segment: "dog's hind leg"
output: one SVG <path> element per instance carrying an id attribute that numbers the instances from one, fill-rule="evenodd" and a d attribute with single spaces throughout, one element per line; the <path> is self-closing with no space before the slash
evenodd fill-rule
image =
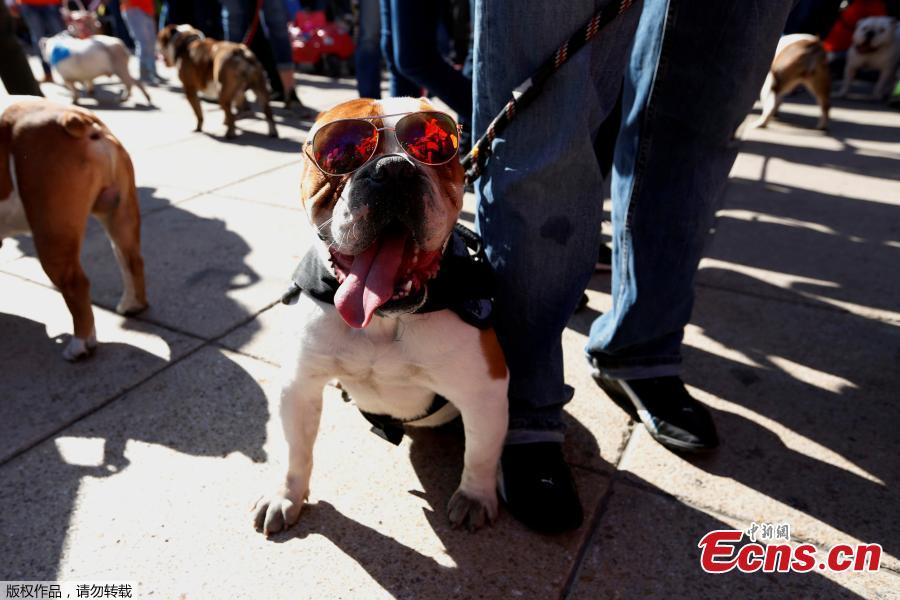
<path id="1" fill-rule="evenodd" d="M 123 293 L 115 309 L 120 315 L 134 315 L 144 310 L 147 306 L 143 259 L 140 250 L 140 218 L 138 198 L 135 186 L 133 167 L 127 154 L 120 145 L 109 140 L 97 141 L 108 145 L 116 177 L 114 184 L 102 191 L 94 206 L 94 214 L 104 227 L 111 241 L 123 283 Z"/>
<path id="2" fill-rule="evenodd" d="M 270 100 L 265 78 L 261 67 L 256 70 L 251 89 L 253 90 L 262 109 L 269 127 L 269 137 L 278 138 L 278 135 L 270 105 Z"/>
<path id="3" fill-rule="evenodd" d="M 243 87 L 238 79 L 233 77 L 223 77 L 220 81 L 221 85 L 218 98 L 220 106 L 224 114 L 224 123 L 226 127 L 226 139 L 232 139 L 236 137 L 236 133 L 235 118 L 233 110 L 233 105 L 243 91 Z"/>
<path id="4" fill-rule="evenodd" d="M 826 77 L 820 77 L 810 82 L 805 82 L 804 85 L 807 89 L 814 97 L 821 111 L 821 114 L 816 126 L 817 129 L 824 130 L 828 128 L 830 107 L 830 95 L 831 81 L 826 72 Z M 823 65 L 822 68 L 827 71 L 827 66 Z"/>

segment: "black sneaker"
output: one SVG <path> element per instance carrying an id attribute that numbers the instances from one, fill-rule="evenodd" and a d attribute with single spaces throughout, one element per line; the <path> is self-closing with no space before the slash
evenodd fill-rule
<path id="1" fill-rule="evenodd" d="M 561 444 L 552 442 L 505 445 L 502 455 L 499 482 L 500 495 L 512 515 L 528 527 L 542 533 L 560 533 L 578 528 L 583 522 L 583 513 L 571 471 L 563 456 Z"/>
<path id="2" fill-rule="evenodd" d="M 614 400 L 621 405 L 632 407 L 653 438 L 666 447 L 678 451 L 699 452 L 711 450 L 719 445 L 715 426 L 708 409 L 688 393 L 681 379 L 674 376 L 627 380 L 608 378 L 595 373 L 594 378 L 601 388 Z"/>

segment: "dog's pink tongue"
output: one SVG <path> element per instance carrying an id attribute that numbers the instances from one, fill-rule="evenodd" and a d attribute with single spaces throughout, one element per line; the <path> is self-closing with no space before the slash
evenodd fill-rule
<path id="1" fill-rule="evenodd" d="M 348 325 L 355 328 L 364 328 L 369 324 L 376 309 L 391 299 L 397 275 L 402 262 L 406 236 L 392 235 L 376 241 L 362 253 L 354 257 L 350 272 L 338 289 L 335 295 L 335 305 L 339 313 Z"/>

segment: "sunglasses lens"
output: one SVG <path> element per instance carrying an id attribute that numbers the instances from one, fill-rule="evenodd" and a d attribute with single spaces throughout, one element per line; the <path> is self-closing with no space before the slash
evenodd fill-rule
<path id="1" fill-rule="evenodd" d="M 351 172 L 363 165 L 374 153 L 378 142 L 378 131 L 371 122 L 360 120 L 344 120 L 330 123 L 323 126 L 315 135 L 312 146 L 314 158 L 320 169 L 331 175 L 339 175 Z"/>
<path id="2" fill-rule="evenodd" d="M 422 112 L 408 115 L 404 117 L 397 123 L 396 130 L 397 139 L 405 151 L 422 163 L 433 165 L 445 163 L 454 157 L 458 150 L 459 141 L 457 124 L 452 118 L 445 114 L 436 112 Z"/>

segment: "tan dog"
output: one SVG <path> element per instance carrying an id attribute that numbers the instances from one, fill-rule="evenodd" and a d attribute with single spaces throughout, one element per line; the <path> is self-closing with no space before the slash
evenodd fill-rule
<path id="1" fill-rule="evenodd" d="M 177 66 L 178 74 L 186 96 L 193 109 L 197 119 L 196 131 L 202 131 L 203 115 L 198 95 L 202 92 L 217 98 L 225 116 L 226 138 L 236 138 L 234 108 L 244 103 L 244 91 L 252 90 L 263 110 L 269 126 L 269 136 L 278 137 L 270 105 L 266 77 L 261 65 L 251 50 L 242 44 L 206 39 L 200 31 L 186 25 L 168 25 L 158 33 L 157 44 L 167 66 Z"/>
<path id="2" fill-rule="evenodd" d="M 829 116 L 831 79 L 827 61 L 827 54 L 818 37 L 807 34 L 793 34 L 782 37 L 779 41 L 771 68 L 761 91 L 762 115 L 752 126 L 765 127 L 775 115 L 784 97 L 801 84 L 815 97 L 822 114 L 817 124 L 817 129 L 827 129 Z"/>
<path id="3" fill-rule="evenodd" d="M 121 314 L 134 314 L 147 307 L 142 258 L 140 252 L 140 214 L 132 164 L 129 156 L 121 144 L 95 115 L 79 107 L 64 107 L 43 99 L 22 96 L 0 98 L 0 242 L 6 236 L 31 232 L 40 263 L 51 280 L 61 291 L 74 321 L 74 336 L 63 352 L 64 359 L 74 360 L 89 354 L 97 344 L 88 281 L 80 263 L 80 253 L 88 218 L 92 214 L 101 222 L 111 240 L 124 282 L 124 291 L 116 310 Z"/>
<path id="4" fill-rule="evenodd" d="M 254 526 L 268 534 L 294 524 L 308 495 L 313 452 L 322 405 L 322 388 L 335 377 L 373 424 L 387 416 L 407 426 L 437 426 L 461 414 L 466 438 L 462 478 L 446 509 L 453 525 L 475 530 L 497 516 L 496 475 L 507 426 L 507 367 L 494 330 L 484 323 L 474 324 L 460 311 L 439 302 L 440 290 L 464 294 L 473 281 L 465 274 L 455 278 L 449 274 L 459 255 L 452 252 L 457 239 L 452 233 L 463 202 L 463 171 L 456 155 L 439 164 L 424 164 L 399 143 L 405 116 L 422 117 L 419 130 L 427 131 L 428 115 L 435 111 L 425 99 L 396 98 L 383 100 L 362 99 L 346 102 L 320 115 L 309 137 L 342 120 L 366 117 L 380 132 L 364 139 L 369 158 L 347 175 L 326 175 L 317 164 L 344 156 L 349 136 L 335 135 L 333 144 L 313 162 L 314 145 L 306 150 L 301 185 L 301 201 L 318 239 L 302 264 L 327 283 L 320 293 L 315 279 L 285 313 L 291 333 L 283 366 L 281 413 L 289 451 L 286 477 L 275 493 L 258 501 L 254 508 Z"/>

